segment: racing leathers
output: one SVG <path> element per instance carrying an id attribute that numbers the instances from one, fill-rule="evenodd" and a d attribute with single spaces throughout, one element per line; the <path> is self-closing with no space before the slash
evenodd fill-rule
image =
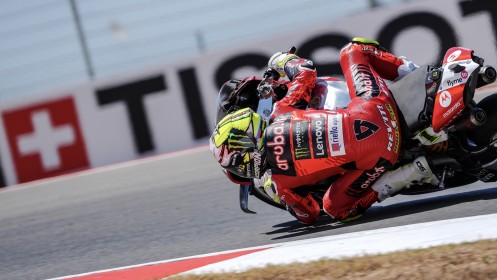
<path id="1" fill-rule="evenodd" d="M 323 197 L 323 210 L 335 219 L 344 220 L 358 217 L 378 199 L 378 192 L 371 187 L 396 161 L 400 152 L 401 135 L 399 119 L 395 102 L 383 79 L 394 80 L 415 69 L 405 59 L 397 57 L 382 49 L 373 41 L 353 41 L 340 52 L 340 62 L 352 100 L 347 107 L 333 110 L 303 110 L 309 101 L 316 79 L 316 72 L 311 61 L 298 58 L 287 61 L 283 68 L 291 82 L 287 84 L 289 89 L 287 96 L 275 104 L 270 125 L 266 128 L 264 138 L 267 161 L 272 172 L 272 179 L 278 196 L 287 206 L 292 214 L 300 221 L 307 224 L 316 223 L 320 211 L 319 203 L 309 194 L 297 194 L 294 189 L 301 186 L 312 185 L 335 175 L 340 175 L 332 184 Z"/>

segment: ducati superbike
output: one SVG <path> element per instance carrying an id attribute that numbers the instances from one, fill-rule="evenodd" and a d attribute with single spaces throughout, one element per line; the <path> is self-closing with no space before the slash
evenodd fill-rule
<path id="1" fill-rule="evenodd" d="M 479 181 L 487 183 L 497 181 L 497 92 L 490 94 L 478 102 L 474 101 L 476 89 L 496 82 L 497 72 L 493 67 L 484 64 L 484 59 L 476 56 L 472 50 L 456 46 L 447 51 L 440 67 L 422 66 L 397 81 L 389 83 L 388 87 L 396 100 L 399 114 L 399 120 L 387 120 L 394 127 L 400 125 L 402 136 L 401 151 L 397 162 L 392 170 L 411 162 L 419 156 L 424 156 L 432 162 L 432 170 L 441 181 L 437 187 L 428 183 L 414 182 L 394 195 L 413 195 L 439 191 L 470 184 Z M 277 100 L 285 95 L 285 84 L 271 85 L 270 77 L 266 76 L 262 80 L 254 77 L 246 79 L 242 85 L 237 84 L 237 90 L 230 93 L 220 92 L 218 100 L 218 112 L 217 121 L 229 113 L 245 107 L 251 108 L 265 118 L 269 118 L 274 98 L 264 98 L 273 95 Z M 346 107 L 350 99 L 345 82 L 332 78 L 318 78 L 309 106 L 316 109 L 333 109 L 339 107 Z M 240 184 L 240 208 L 247 213 L 256 213 L 248 208 L 248 201 L 250 194 L 268 204 L 281 209 L 286 209 L 284 204 L 275 196 L 275 191 L 266 179 L 271 176 L 267 173 L 263 180 L 252 180 L 251 184 Z M 338 176 L 335 176 L 311 186 L 303 186 L 293 190 L 312 194 L 317 202 L 321 203 L 324 193 Z M 267 93 L 274 87 L 276 92 Z"/>

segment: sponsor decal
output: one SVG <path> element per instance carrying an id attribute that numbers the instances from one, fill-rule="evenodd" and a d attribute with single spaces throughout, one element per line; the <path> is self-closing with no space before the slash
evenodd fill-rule
<path id="1" fill-rule="evenodd" d="M 443 115 L 444 118 L 446 118 L 450 116 L 454 111 L 455 110 L 460 107 L 461 103 L 461 101 L 458 102 L 446 112 Z"/>
<path id="2" fill-rule="evenodd" d="M 462 51 L 461 50 L 457 50 L 455 51 L 448 56 L 447 61 L 447 62 L 451 62 L 455 60 L 461 55 Z"/>
<path id="3" fill-rule="evenodd" d="M 394 130 L 395 141 L 394 148 L 394 152 L 397 153 L 399 152 L 400 140 L 400 129 L 398 123 L 397 117 L 393 108 L 391 105 L 392 104 L 386 104 L 387 109 L 391 117 L 391 120 L 392 126 Z"/>
<path id="4" fill-rule="evenodd" d="M 432 144 L 438 141 L 441 137 L 441 135 L 436 135 L 438 134 L 433 135 L 426 129 L 422 130 L 419 135 L 420 138 L 425 140 Z"/>
<path id="5" fill-rule="evenodd" d="M 451 101 L 451 96 L 450 92 L 446 91 L 443 91 L 440 95 L 440 97 L 439 102 L 442 107 L 447 108 L 449 106 L 450 106 L 452 99 Z"/>
<path id="6" fill-rule="evenodd" d="M 427 89 L 427 94 L 432 95 L 437 89 L 438 84 L 436 82 L 432 82 L 430 87 L 428 88 Z"/>
<path id="7" fill-rule="evenodd" d="M 458 79 L 451 80 L 447 80 L 447 85 L 448 87 L 452 87 L 460 84 L 463 82 L 463 78 L 456 78 Z M 462 74 L 461 75 L 462 77 Z"/>
<path id="8" fill-rule="evenodd" d="M 328 116 L 328 134 L 329 148 L 331 156 L 341 156 L 346 154 L 344 145 L 343 134 L 343 128 L 342 124 L 343 122 L 343 118 L 342 114 L 336 114 Z"/>
<path id="9" fill-rule="evenodd" d="M 310 148 L 308 131 L 309 123 L 308 121 L 300 121 L 291 123 L 293 143 L 294 155 L 296 160 L 308 159 L 311 158 L 311 153 Z"/>
<path id="10" fill-rule="evenodd" d="M 262 161 L 260 153 L 256 152 L 253 153 L 254 171 L 255 178 L 261 178 L 262 176 L 260 167 L 262 166 Z M 249 177 L 251 177 L 250 175 Z"/>
<path id="11" fill-rule="evenodd" d="M 381 92 L 382 92 L 388 97 L 390 97 L 389 92 L 389 90 L 385 82 L 381 77 L 377 77 Z"/>
<path id="12" fill-rule="evenodd" d="M 459 64 L 469 64 L 473 63 L 473 60 L 469 59 L 467 60 L 465 60 L 457 62 Z"/>
<path id="13" fill-rule="evenodd" d="M 354 85 L 356 93 L 356 96 L 359 96 L 367 100 L 371 99 L 372 97 L 376 97 L 380 94 L 380 90 L 375 78 L 369 66 L 362 64 L 352 65 L 352 75 L 354 78 Z"/>
<path id="14" fill-rule="evenodd" d="M 89 162 L 77 115 L 76 107 L 72 97 L 64 98 L 27 107 L 6 111 L 2 114 L 4 126 L 18 179 L 20 183 L 53 176 L 89 167 Z"/>
<path id="15" fill-rule="evenodd" d="M 367 177 L 366 181 L 365 181 L 361 184 L 361 188 L 364 189 L 365 189 L 372 185 L 385 171 L 385 167 L 381 166 L 383 167 L 376 167 L 372 170 L 367 171 L 365 174 L 366 178 Z"/>
<path id="16" fill-rule="evenodd" d="M 247 135 L 245 131 L 234 128 L 232 128 L 229 133 L 228 140 L 228 149 L 231 153 L 231 151 L 242 150 L 248 147 L 255 146 L 255 145 L 251 138 Z"/>
<path id="17" fill-rule="evenodd" d="M 492 173 L 485 169 L 481 169 L 477 174 L 478 179 L 484 182 L 488 182 L 493 178 L 495 177 L 495 174 Z"/>
<path id="18" fill-rule="evenodd" d="M 461 77 L 464 79 L 467 79 L 469 75 L 469 73 L 465 70 L 464 69 L 461 73 Z"/>
<path id="19" fill-rule="evenodd" d="M 361 141 L 371 136 L 378 131 L 380 127 L 377 125 L 368 121 L 362 120 L 355 120 L 354 123 L 354 128 L 355 136 L 358 141 Z"/>
<path id="20" fill-rule="evenodd" d="M 427 171 L 425 167 L 423 165 L 418 159 L 415 163 L 418 168 L 421 172 L 426 173 Z"/>
<path id="21" fill-rule="evenodd" d="M 289 135 L 290 129 L 290 125 L 288 122 L 284 122 L 278 121 L 270 125 L 266 130 L 266 137 L 267 157 L 268 161 L 272 166 L 276 167 L 282 171 L 287 175 L 296 175 L 295 171 L 293 168 L 293 161 L 290 149 L 290 140 Z M 276 170 L 273 172 L 278 173 L 278 171 Z"/>
<path id="22" fill-rule="evenodd" d="M 382 105 L 377 105 L 377 107 L 387 128 L 388 142 L 387 150 L 391 152 L 393 147 L 394 153 L 398 153 L 399 150 L 400 134 L 395 113 L 391 105 L 386 103 L 387 110 L 389 114 L 390 118 L 388 118 L 385 109 Z"/>
<path id="23" fill-rule="evenodd" d="M 366 45 L 362 45 L 362 49 L 364 52 L 368 52 L 380 57 L 381 57 L 381 53 L 379 52 L 378 51 L 376 47 Z"/>
<path id="24" fill-rule="evenodd" d="M 316 158 L 327 158 L 328 156 L 326 141 L 327 141 L 325 127 L 326 123 L 324 117 L 313 118 L 311 126 L 312 135 L 313 157 Z"/>

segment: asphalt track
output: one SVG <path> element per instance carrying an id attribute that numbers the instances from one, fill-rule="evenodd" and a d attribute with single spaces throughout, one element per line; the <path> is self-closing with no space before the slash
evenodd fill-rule
<path id="1" fill-rule="evenodd" d="M 0 279 L 44 279 L 142 263 L 255 246 L 415 223 L 486 214 L 497 213 L 497 184 L 477 184 L 427 195 L 409 196 L 396 196 L 373 206 L 362 220 L 342 226 L 333 225 L 330 220 L 325 218 L 315 227 L 302 227 L 285 211 L 273 208 L 250 198 L 250 207 L 259 214 L 253 215 L 243 213 L 238 206 L 238 189 L 227 180 L 219 169 L 207 147 L 200 147 L 186 152 L 149 158 L 110 167 L 4 189 L 0 191 Z"/>

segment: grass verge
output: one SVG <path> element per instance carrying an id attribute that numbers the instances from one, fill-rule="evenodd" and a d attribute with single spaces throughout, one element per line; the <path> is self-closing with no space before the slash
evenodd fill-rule
<path id="1" fill-rule="evenodd" d="M 206 280 L 237 279 L 241 280 L 250 279 L 292 280 L 297 279 L 345 279 L 359 279 L 363 280 L 374 279 L 438 279 L 442 280 L 459 279 L 474 279 L 478 280 L 497 279 L 497 240 L 486 240 L 477 242 L 449 245 L 377 255 L 373 255 L 337 260 L 327 259 L 306 263 L 297 263 L 279 266 L 273 265 L 238 273 L 231 273 L 175 276 L 167 279 L 182 280 L 188 280 L 199 279 Z"/>

